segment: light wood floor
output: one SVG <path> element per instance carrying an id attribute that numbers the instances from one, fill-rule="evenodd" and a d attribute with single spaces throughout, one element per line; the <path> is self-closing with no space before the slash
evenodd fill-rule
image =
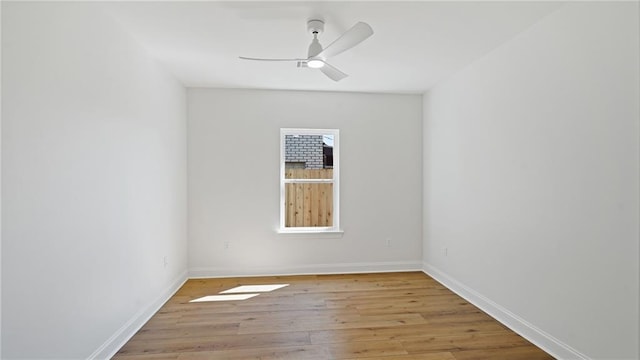
<path id="1" fill-rule="evenodd" d="M 553 358 L 421 272 L 344 275 L 291 276 L 189 280 L 116 355 L 113 359 L 168 359 L 183 360 L 206 359 L 284 359 L 301 360 L 305 359 L 452 360 L 483 359 L 535 360 Z M 259 284 L 289 284 L 289 286 L 245 300 L 216 302 L 189 302 L 195 299 L 216 294 L 240 285 L 255 285 Z"/>

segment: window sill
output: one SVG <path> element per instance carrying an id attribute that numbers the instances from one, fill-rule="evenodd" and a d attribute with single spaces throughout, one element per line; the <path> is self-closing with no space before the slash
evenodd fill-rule
<path id="1" fill-rule="evenodd" d="M 323 230 L 316 230 L 284 229 L 278 229 L 277 232 L 279 235 L 283 235 L 288 237 L 321 238 L 343 238 L 344 231 L 339 229 Z"/>

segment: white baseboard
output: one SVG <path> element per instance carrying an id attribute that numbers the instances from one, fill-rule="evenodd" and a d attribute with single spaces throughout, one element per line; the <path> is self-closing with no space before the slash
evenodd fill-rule
<path id="1" fill-rule="evenodd" d="M 449 289 L 485 312 L 509 328 L 551 355 L 559 359 L 573 359 L 590 360 L 588 357 L 523 319 L 469 287 L 436 268 L 428 263 L 423 263 L 423 271 L 437 281 Z"/>
<path id="2" fill-rule="evenodd" d="M 137 313 L 126 323 L 118 330 L 101 346 L 88 357 L 89 360 L 98 359 L 111 359 L 119 349 L 156 313 L 175 293 L 187 280 L 187 271 L 184 271 L 150 304 L 146 308 L 142 309 Z"/>
<path id="3" fill-rule="evenodd" d="M 332 274 L 361 273 L 391 272 L 408 271 L 422 271 L 422 263 L 417 261 L 403 261 L 399 262 L 388 262 L 354 263 L 320 264 L 271 267 L 225 268 L 193 268 L 189 269 L 189 278 L 205 278 L 228 277 L 257 276 L 303 275 Z"/>

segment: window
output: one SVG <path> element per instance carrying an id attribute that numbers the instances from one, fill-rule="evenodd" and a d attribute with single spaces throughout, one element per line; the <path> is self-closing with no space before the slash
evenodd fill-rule
<path id="1" fill-rule="evenodd" d="M 280 232 L 340 232 L 339 223 L 339 129 L 281 129 L 280 185 L 281 190 L 280 203 Z"/>

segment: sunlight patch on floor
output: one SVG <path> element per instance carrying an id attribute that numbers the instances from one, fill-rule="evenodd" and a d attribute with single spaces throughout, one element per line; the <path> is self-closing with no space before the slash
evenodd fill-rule
<path id="1" fill-rule="evenodd" d="M 290 284 L 273 284 L 271 285 L 244 285 L 220 292 L 220 294 L 241 293 L 253 293 L 270 292 L 287 286 Z"/>
<path id="2" fill-rule="evenodd" d="M 289 284 L 270 284 L 266 285 L 243 285 L 228 290 L 222 291 L 217 295 L 211 295 L 191 300 L 190 303 L 205 302 L 234 301 L 240 301 L 249 299 L 259 295 L 262 293 L 270 292 L 276 290 L 289 286 Z"/>
<path id="3" fill-rule="evenodd" d="M 242 294 L 220 295 L 214 295 L 206 296 L 196 299 L 190 301 L 191 303 L 196 302 L 204 302 L 227 301 L 237 301 L 244 300 L 260 295 L 260 294 L 255 293 L 253 294 Z"/>

